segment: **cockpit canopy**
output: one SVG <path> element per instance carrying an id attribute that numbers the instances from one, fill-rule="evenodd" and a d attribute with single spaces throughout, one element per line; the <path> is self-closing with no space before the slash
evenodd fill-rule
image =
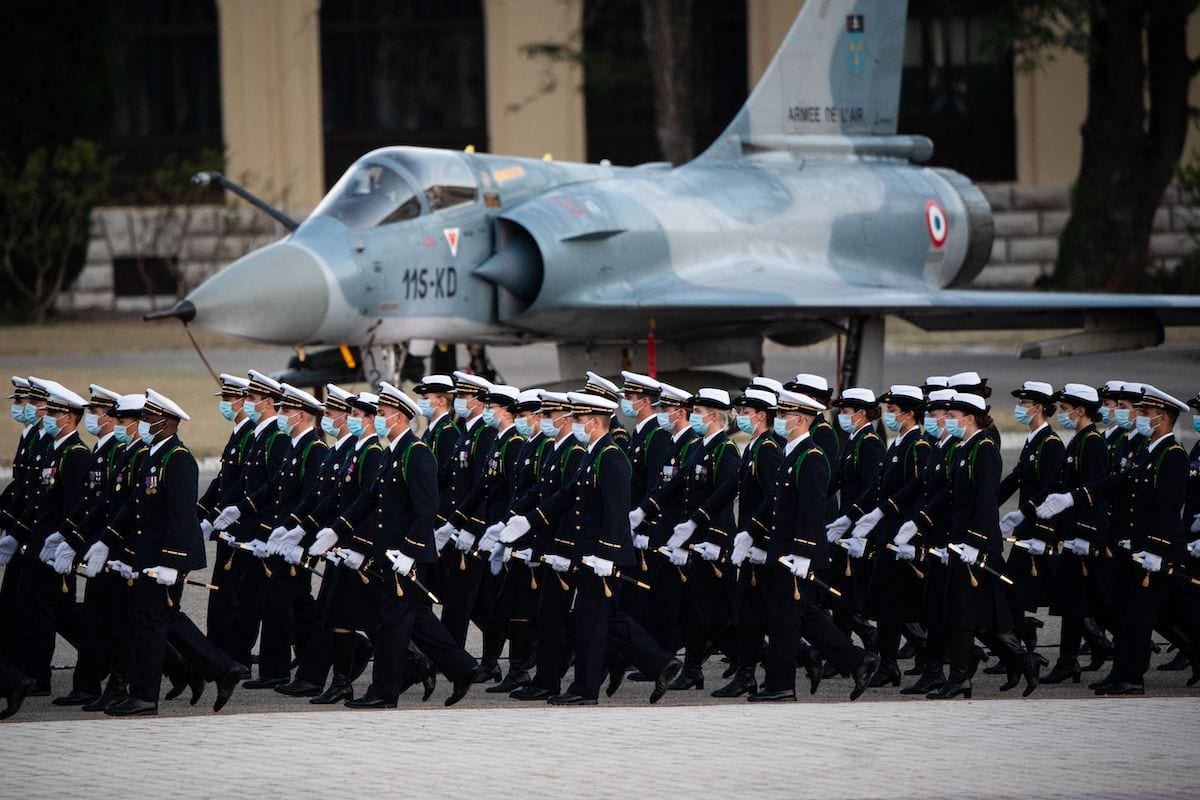
<path id="1" fill-rule="evenodd" d="M 409 147 L 394 147 L 372 151 L 353 164 L 311 214 L 312 218 L 322 214 L 337 219 L 350 228 L 361 229 L 390 224 L 474 202 L 479 191 L 471 168 L 462 155 L 454 151 Z"/>

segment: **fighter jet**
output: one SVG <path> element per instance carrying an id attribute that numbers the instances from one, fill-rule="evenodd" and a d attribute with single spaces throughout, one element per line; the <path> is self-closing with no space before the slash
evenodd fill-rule
<path id="1" fill-rule="evenodd" d="M 1200 297 L 969 290 L 991 253 L 994 221 L 984 194 L 968 178 L 952 170 L 925 166 L 934 151 L 929 138 L 896 134 L 907 3 L 903 0 L 824 0 L 805 4 L 765 73 L 729 127 L 698 158 L 677 167 L 656 163 L 633 167 L 572 163 L 413 147 L 387 147 L 363 155 L 301 224 L 257 201 L 292 231 L 283 239 L 237 260 L 197 287 L 173 309 L 158 314 L 256 341 L 310 348 L 356 346 L 375 353 L 416 340 L 489 343 L 558 342 L 563 374 L 577 374 L 585 367 L 611 373 L 653 332 L 660 369 L 760 360 L 763 338 L 797 346 L 843 332 L 850 337 L 843 379 L 868 380 L 881 369 L 883 316 L 898 315 L 926 328 L 1075 327 L 1081 331 L 1025 348 L 1025 356 L 1149 346 L 1162 342 L 1162 325 L 1199 323 Z M 235 189 L 221 175 L 198 176 Z"/>

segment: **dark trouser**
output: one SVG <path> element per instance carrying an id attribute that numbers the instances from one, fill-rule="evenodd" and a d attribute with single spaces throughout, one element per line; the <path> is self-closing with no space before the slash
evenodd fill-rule
<path id="1" fill-rule="evenodd" d="M 970 680 L 976 671 L 977 661 L 974 646 L 975 631 L 962 629 L 950 629 L 945 632 L 945 647 L 946 655 L 950 665 L 949 682 L 962 682 Z"/>
<path id="2" fill-rule="evenodd" d="M 15 638 L 21 628 L 16 624 L 20 617 L 17 606 L 17 592 L 26 558 L 18 548 L 5 568 L 3 578 L 0 582 L 0 651 L 11 652 L 16 643 Z"/>
<path id="3" fill-rule="evenodd" d="M 449 544 L 440 562 L 442 592 L 440 598 L 443 602 L 441 621 L 454 640 L 461 646 L 465 645 L 468 627 L 475 607 L 485 566 L 481 560 L 467 555 Z"/>
<path id="4" fill-rule="evenodd" d="M 645 591 L 625 591 L 620 594 L 619 605 L 620 609 L 628 614 L 632 619 L 645 627 L 646 623 L 646 615 L 649 604 L 650 593 Z M 659 562 L 655 560 L 656 554 L 638 550 L 636 556 L 636 566 L 625 570 L 627 574 L 632 574 L 639 580 L 651 586 L 655 585 L 654 574 Z"/>
<path id="5" fill-rule="evenodd" d="M 189 618 L 179 610 L 182 583 L 167 587 L 148 579 L 138 579 L 133 587 L 128 618 L 130 653 L 130 696 L 149 702 L 158 702 L 167 639 L 206 680 L 216 680 L 235 664 L 225 652 L 213 646 Z"/>
<path id="6" fill-rule="evenodd" d="M 674 655 L 662 647 L 638 624 L 623 611 L 619 610 L 616 598 L 621 584 L 614 578 L 601 579 L 589 570 L 578 575 L 575 605 L 576 632 L 575 641 L 575 675 L 567 692 L 591 699 L 597 698 L 601 684 L 606 674 L 605 664 L 611 647 L 627 663 L 631 663 L 645 675 L 657 676 Z"/>
<path id="7" fill-rule="evenodd" d="M 40 685 L 49 687 L 56 632 L 78 649 L 80 639 L 81 611 L 75 600 L 76 578 L 74 574 L 64 576 L 58 574 L 50 567 L 35 558 L 27 558 L 22 569 L 16 599 L 16 610 L 20 627 L 10 654 L 17 666 Z"/>
<path id="8" fill-rule="evenodd" d="M 271 556 L 266 562 L 271 572 L 263 596 L 261 635 L 259 650 L 259 678 L 289 678 L 293 643 L 302 654 L 313 624 L 313 600 L 311 596 L 311 573 L 300 566 L 288 564 L 281 556 Z"/>
<path id="9" fill-rule="evenodd" d="M 240 663 L 248 666 L 251 662 L 251 653 L 258 637 L 266 589 L 271 569 L 266 560 L 257 558 L 248 551 L 237 551 L 235 561 L 245 562 L 236 589 L 230 630 L 226 650 Z"/>
<path id="10" fill-rule="evenodd" d="M 100 694 L 101 684 L 110 672 L 115 637 L 120 626 L 118 618 L 118 597 L 123 581 L 117 574 L 102 572 L 86 581 L 81 617 L 80 638 L 72 685 L 73 691 L 89 694 Z"/>
<path id="11" fill-rule="evenodd" d="M 764 687 L 770 691 L 794 691 L 797 665 L 801 650 L 803 637 L 841 672 L 849 672 L 861 663 L 866 654 L 864 650 L 852 644 L 848 636 L 835 625 L 828 611 L 819 606 L 817 592 L 822 591 L 814 584 L 807 581 L 802 582 L 785 569 L 781 568 L 770 575 L 768 591 L 769 605 L 769 622 L 768 633 L 770 640 L 765 674 Z"/>
<path id="12" fill-rule="evenodd" d="M 14 689 L 19 684 L 28 679 L 27 676 L 23 673 L 4 656 L 0 654 L 0 695 L 6 695 Z"/>
<path id="13" fill-rule="evenodd" d="M 206 629 L 209 640 L 217 647 L 228 651 L 232 649 L 231 638 L 232 622 L 236 598 L 237 586 L 245 569 L 253 559 L 246 554 L 240 554 L 222 540 L 218 539 L 210 582 L 220 587 L 217 591 L 209 592 L 206 619 Z"/>
<path id="14" fill-rule="evenodd" d="M 1124 589 L 1125 600 L 1118 621 L 1118 632 L 1115 643 L 1114 674 L 1119 680 L 1133 684 L 1142 684 L 1149 665 L 1152 632 L 1171 593 L 1170 576 L 1163 573 L 1151 573 L 1138 569 L 1130 571 Z"/>
<path id="15" fill-rule="evenodd" d="M 659 563 L 657 569 L 652 568 L 654 576 L 642 624 L 647 632 L 665 649 L 673 653 L 678 651 L 682 635 L 679 619 L 684 587 L 683 577 L 686 569 L 671 564 L 667 558 L 656 553 L 650 557 Z"/>
<path id="16" fill-rule="evenodd" d="M 428 598 L 412 586 L 407 586 L 392 572 L 382 581 L 372 577 L 370 588 L 377 599 L 375 637 L 375 652 L 370 691 L 389 700 L 395 701 L 400 692 L 400 680 L 411 640 L 449 680 L 455 681 L 474 674 L 478 664 L 452 637 L 441 621 L 435 616 Z"/>
<path id="17" fill-rule="evenodd" d="M 568 649 L 572 646 L 569 620 L 570 608 L 574 593 L 574 577 L 569 573 L 558 573 L 545 566 L 539 584 L 539 602 L 536 625 L 536 642 L 535 646 L 536 672 L 532 682 L 535 686 L 557 693 L 561 692 L 561 678 L 566 671 Z"/>

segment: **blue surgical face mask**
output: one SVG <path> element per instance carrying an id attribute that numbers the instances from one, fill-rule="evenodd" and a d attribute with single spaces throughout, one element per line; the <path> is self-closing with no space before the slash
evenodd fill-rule
<path id="1" fill-rule="evenodd" d="M 635 416 L 635 411 L 632 400 L 625 399 L 621 399 L 619 403 L 621 412 L 626 416 L 631 418 Z"/>
<path id="2" fill-rule="evenodd" d="M 1014 416 L 1017 422 L 1023 425 L 1029 425 L 1032 417 L 1030 410 L 1021 404 L 1017 404 L 1014 408 Z"/>
<path id="3" fill-rule="evenodd" d="M 941 428 L 938 423 L 938 420 L 932 417 L 927 417 L 924 421 L 924 429 L 929 436 L 940 439 L 942 432 Z"/>
<path id="4" fill-rule="evenodd" d="M 258 410 L 255 406 L 247 404 L 244 408 L 245 413 L 252 423 L 257 424 L 262 420 L 262 412 Z"/>
<path id="5" fill-rule="evenodd" d="M 455 398 L 453 405 L 456 415 L 464 419 L 468 419 L 468 409 L 467 400 L 464 398 Z"/>
<path id="6" fill-rule="evenodd" d="M 361 435 L 364 428 L 363 419 L 358 417 L 347 417 L 347 428 L 351 434 L 357 437 Z"/>
<path id="7" fill-rule="evenodd" d="M 1077 422 L 1071 418 L 1068 412 L 1061 411 L 1057 413 L 1057 418 L 1061 426 L 1066 429 L 1077 429 Z"/>
<path id="8" fill-rule="evenodd" d="M 1200 433 L 1200 415 L 1193 415 L 1192 419 L 1193 425 L 1194 430 L 1198 433 Z"/>
<path id="9" fill-rule="evenodd" d="M 36 405 L 28 404 L 24 408 L 24 417 L 27 424 L 33 425 L 37 423 L 38 419 Z"/>
<path id="10" fill-rule="evenodd" d="M 558 430 L 553 420 L 544 417 L 540 422 L 540 428 L 542 433 L 546 436 L 553 438 L 557 438 L 558 434 Z"/>
<path id="11" fill-rule="evenodd" d="M 125 445 L 130 443 L 133 437 L 127 431 L 124 426 L 119 424 L 114 429 L 113 434 L 118 443 Z"/>
<path id="12" fill-rule="evenodd" d="M 587 443 L 590 441 L 585 429 L 584 423 L 580 422 L 574 422 L 572 425 L 572 433 L 577 440 L 582 443 Z"/>
<path id="13" fill-rule="evenodd" d="M 499 421 L 496 417 L 494 409 L 490 408 L 484 408 L 482 415 L 482 421 L 487 425 L 494 428 L 498 427 Z"/>
<path id="14" fill-rule="evenodd" d="M 1152 436 L 1153 430 L 1149 416 L 1143 414 L 1138 416 L 1136 419 L 1136 429 L 1137 433 L 1143 436 L 1148 437 Z"/>
<path id="15" fill-rule="evenodd" d="M 377 415 L 374 419 L 374 423 L 373 425 L 375 433 L 382 438 L 386 438 L 389 433 L 387 422 L 383 416 Z"/>
<path id="16" fill-rule="evenodd" d="M 952 437 L 960 439 L 964 437 L 965 433 L 965 429 L 957 419 L 948 416 L 944 421 L 946 429 Z"/>
<path id="17" fill-rule="evenodd" d="M 232 421 L 235 419 L 236 413 L 233 408 L 232 401 L 223 400 L 219 402 L 219 411 L 222 417 L 228 421 Z"/>
<path id="18" fill-rule="evenodd" d="M 1130 409 L 1120 408 L 1116 408 L 1114 412 L 1114 416 L 1119 427 L 1125 430 L 1129 430 L 1133 429 L 1134 425 L 1130 415 Z"/>
<path id="19" fill-rule="evenodd" d="M 838 420 L 839 426 L 845 433 L 853 433 L 855 429 L 853 422 L 853 415 L 846 413 L 838 413 Z"/>
<path id="20" fill-rule="evenodd" d="M 60 430 L 57 419 L 51 416 L 47 415 L 43 417 L 42 423 L 42 427 L 45 432 L 52 437 L 57 436 Z"/>
<path id="21" fill-rule="evenodd" d="M 736 418 L 736 423 L 739 430 L 744 433 L 749 434 L 753 434 L 754 430 L 754 426 L 749 415 L 739 414 Z"/>
<path id="22" fill-rule="evenodd" d="M 153 444 L 153 436 L 151 422 L 144 420 L 138 422 L 138 434 L 140 439 L 147 444 Z"/>
<path id="23" fill-rule="evenodd" d="M 1100 423 L 1105 426 L 1109 425 L 1112 421 L 1112 409 L 1106 406 L 1101 406 L 1099 410 L 1100 419 Z"/>
<path id="24" fill-rule="evenodd" d="M 689 424 L 693 431 L 700 435 L 706 435 L 708 427 L 704 420 L 703 415 L 694 412 L 689 415 Z"/>
<path id="25" fill-rule="evenodd" d="M 773 431 L 779 436 L 787 438 L 788 434 L 788 427 L 785 419 L 778 417 L 773 421 Z"/>
<path id="26" fill-rule="evenodd" d="M 656 412 L 656 420 L 659 427 L 665 430 L 671 430 L 670 416 L 669 412 Z"/>
<path id="27" fill-rule="evenodd" d="M 901 427 L 900 423 L 895 412 L 884 411 L 882 415 L 882 420 L 887 429 L 894 432 L 899 432 Z"/>
<path id="28" fill-rule="evenodd" d="M 10 412 L 14 420 L 19 423 L 25 423 L 25 406 L 23 405 L 14 403 L 10 407 Z"/>
<path id="29" fill-rule="evenodd" d="M 322 431 L 326 434 L 332 437 L 337 437 L 337 429 L 332 420 L 328 417 L 322 417 L 321 424 Z"/>
<path id="30" fill-rule="evenodd" d="M 417 400 L 417 405 L 423 417 L 432 418 L 433 412 L 430 399 L 422 397 Z"/>
<path id="31" fill-rule="evenodd" d="M 529 423 L 526 417 L 522 416 L 517 418 L 515 422 L 518 432 L 522 437 L 527 437 L 533 434 L 534 428 Z"/>
<path id="32" fill-rule="evenodd" d="M 286 434 L 290 434 L 293 428 L 292 424 L 290 423 L 285 415 L 280 414 L 276 416 L 276 425 L 280 432 Z"/>
<path id="33" fill-rule="evenodd" d="M 94 413 L 88 412 L 84 414 L 84 426 L 88 433 L 94 436 L 99 436 L 101 432 L 98 415 Z"/>

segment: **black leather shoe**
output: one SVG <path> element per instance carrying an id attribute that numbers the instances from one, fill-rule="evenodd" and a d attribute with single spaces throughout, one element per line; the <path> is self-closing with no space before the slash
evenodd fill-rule
<path id="1" fill-rule="evenodd" d="M 322 705 L 339 703 L 354 698 L 354 692 L 353 685 L 343 677 L 335 676 L 328 689 L 309 700 L 310 704 Z"/>
<path id="2" fill-rule="evenodd" d="M 261 677 L 257 679 L 248 680 L 242 683 L 242 688 L 249 689 L 274 689 L 289 682 L 287 678 L 265 678 Z"/>
<path id="3" fill-rule="evenodd" d="M 876 654 L 867 652 L 861 662 L 851 671 L 854 682 L 854 687 L 850 695 L 850 700 L 854 701 L 863 693 L 868 686 L 870 680 L 878 666 L 879 658 Z"/>
<path id="4" fill-rule="evenodd" d="M 55 698 L 51 701 L 52 705 L 61 707 L 76 706 L 80 706 L 91 703 L 97 700 L 100 695 L 92 693 L 72 690 L 69 694 Z"/>
<path id="5" fill-rule="evenodd" d="M 362 697 L 347 699 L 344 704 L 346 708 L 363 709 L 372 709 L 397 708 L 397 700 L 386 698 L 381 695 L 376 694 L 369 689 Z"/>
<path id="6" fill-rule="evenodd" d="M 1099 690 L 1109 685 L 1117 682 L 1117 676 L 1111 672 L 1105 678 L 1088 684 L 1088 689 L 1093 690 Z"/>
<path id="7" fill-rule="evenodd" d="M 750 694 L 747 699 L 750 702 L 766 702 L 795 701 L 797 698 L 794 690 L 765 690 L 756 692 Z"/>
<path id="8" fill-rule="evenodd" d="M 437 686 L 437 674 L 434 672 L 429 672 L 422 679 L 423 692 L 422 699 L 422 703 L 429 700 Z"/>
<path id="9" fill-rule="evenodd" d="M 216 682 L 217 693 L 213 708 L 214 712 L 219 712 L 226 704 L 239 684 L 248 677 L 250 673 L 247 667 L 235 662 Z"/>
<path id="10" fill-rule="evenodd" d="M 624 663 L 617 663 L 608 670 L 608 683 L 605 690 L 606 696 L 611 697 L 616 693 L 626 677 L 626 669 Z"/>
<path id="11" fill-rule="evenodd" d="M 526 685 L 530 682 L 531 678 L 528 672 L 522 671 L 514 671 L 510 669 L 509 673 L 500 682 L 486 688 L 484 692 L 491 693 L 509 693 L 519 687 Z"/>
<path id="12" fill-rule="evenodd" d="M 1097 671 L 1114 656 L 1115 649 L 1112 645 L 1107 643 L 1103 646 L 1094 646 L 1090 655 L 1090 659 L 1089 663 L 1081 667 L 1081 672 L 1086 672 Z"/>
<path id="13" fill-rule="evenodd" d="M 366 637 L 354 633 L 355 639 L 355 648 L 351 671 L 349 674 L 349 683 L 353 684 L 363 673 L 373 657 L 373 647 L 370 642 Z"/>
<path id="14" fill-rule="evenodd" d="M 443 702 L 446 707 L 452 706 L 462 700 L 474 684 L 478 682 L 478 675 L 481 669 L 477 669 L 471 672 L 466 675 L 454 680 L 451 693 Z"/>
<path id="15" fill-rule="evenodd" d="M 937 690 L 946 682 L 945 677 L 940 668 L 935 671 L 931 670 L 923 673 L 919 679 L 911 685 L 900 690 L 901 695 L 914 695 L 919 694 L 926 695 Z"/>
<path id="16" fill-rule="evenodd" d="M 551 696 L 547 700 L 548 704 L 560 706 L 572 706 L 597 705 L 597 699 L 593 698 L 588 698 L 578 695 L 570 693 L 562 693 Z"/>
<path id="17" fill-rule="evenodd" d="M 1069 679 L 1075 684 L 1080 683 L 1081 677 L 1081 669 L 1078 660 L 1074 659 L 1060 659 L 1056 663 L 1051 671 L 1040 679 L 1040 683 L 1051 684 L 1057 684 Z"/>
<path id="18" fill-rule="evenodd" d="M 104 713 L 109 716 L 120 717 L 146 715 L 158 715 L 158 704 L 133 697 L 129 697 L 122 702 L 105 709 Z"/>
<path id="19" fill-rule="evenodd" d="M 639 671 L 634 671 L 626 675 L 626 680 L 633 682 L 650 682 L 654 680 L 653 678 Z"/>
<path id="20" fill-rule="evenodd" d="M 496 682 L 502 680 L 502 672 L 497 662 L 482 663 L 478 669 L 473 683 L 483 683 Z"/>
<path id="21" fill-rule="evenodd" d="M 1132 684 L 1121 681 L 1114 681 L 1114 682 L 1096 690 L 1096 695 L 1103 696 L 1145 695 L 1144 686 L 1139 684 Z"/>
<path id="22" fill-rule="evenodd" d="M 1188 668 L 1191 664 L 1191 660 L 1186 653 L 1181 650 L 1176 652 L 1171 661 L 1159 665 L 1155 668 L 1160 671 L 1181 671 Z"/>
<path id="23" fill-rule="evenodd" d="M 894 687 L 899 687 L 901 680 L 901 673 L 898 664 L 894 661 L 889 660 L 880 664 L 879 668 L 875 672 L 868 683 L 868 688 L 880 688 L 890 684 Z"/>
<path id="24" fill-rule="evenodd" d="M 813 647 L 808 647 L 802 654 L 801 663 L 804 668 L 809 681 L 810 695 L 815 694 L 824 676 L 825 664 L 818 651 Z"/>
<path id="25" fill-rule="evenodd" d="M 982 672 L 987 675 L 1003 675 L 1007 673 L 1005 665 L 1001 662 L 997 662 L 997 663 L 983 669 Z"/>
<path id="26" fill-rule="evenodd" d="M 26 678 L 20 681 L 5 695 L 6 707 L 0 711 L 0 719 L 6 719 L 16 714 L 22 705 L 25 699 L 35 688 L 36 684 L 32 679 Z"/>
<path id="27" fill-rule="evenodd" d="M 703 674 L 699 668 L 685 668 L 680 673 L 670 684 L 667 688 L 673 691 L 692 689 L 703 690 L 704 686 L 704 679 Z"/>
<path id="28" fill-rule="evenodd" d="M 556 694 L 550 690 L 530 684 L 517 689 L 510 693 L 509 697 L 512 699 L 526 701 L 545 701 Z"/>
<path id="29" fill-rule="evenodd" d="M 748 675 L 745 669 L 737 672 L 729 683 L 711 692 L 709 696 L 720 698 L 729 698 L 738 697 L 744 694 L 754 694 L 758 692 L 758 685 L 751 671 Z"/>
<path id="30" fill-rule="evenodd" d="M 678 659 L 672 658 L 666 665 L 660 673 L 655 682 L 655 686 L 649 698 L 649 702 L 653 704 L 657 703 L 663 696 L 666 692 L 668 687 L 682 671 L 684 665 Z"/>
<path id="31" fill-rule="evenodd" d="M 294 697 L 311 697 L 319 695 L 322 691 L 322 687 L 308 681 L 300 679 L 295 679 L 297 680 L 274 687 L 275 691 L 284 695 Z"/>
<path id="32" fill-rule="evenodd" d="M 945 700 L 952 699 L 961 695 L 970 701 L 973 689 L 971 682 L 969 681 L 948 681 L 937 690 L 926 695 L 926 699 L 939 700 Z"/>
<path id="33" fill-rule="evenodd" d="M 111 678 L 99 697 L 91 703 L 82 706 L 81 710 L 85 712 L 98 712 L 125 701 L 129 697 L 127 684 L 122 680 L 115 680 Z"/>
<path id="34" fill-rule="evenodd" d="M 1040 679 L 1039 674 L 1040 670 L 1041 660 L 1037 653 L 1032 651 L 1027 653 L 1023 661 L 1023 676 L 1026 682 L 1026 686 L 1022 693 L 1022 697 L 1027 697 L 1035 691 L 1039 685 Z"/>

